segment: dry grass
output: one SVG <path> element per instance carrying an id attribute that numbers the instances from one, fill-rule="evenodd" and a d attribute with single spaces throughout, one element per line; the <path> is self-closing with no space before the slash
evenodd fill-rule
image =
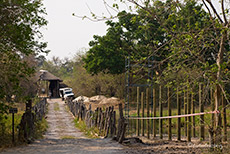
<path id="1" fill-rule="evenodd" d="M 60 109 L 59 104 L 56 102 L 54 105 L 54 111 L 59 111 Z"/>
<path id="2" fill-rule="evenodd" d="M 74 121 L 75 123 L 75 127 L 78 127 L 76 128 L 81 129 L 79 130 L 85 134 L 83 135 L 85 135 L 90 138 L 99 138 L 98 133 L 99 135 L 99 130 L 95 127 L 89 128 L 87 127 L 84 121 L 78 120 L 77 117 Z"/>

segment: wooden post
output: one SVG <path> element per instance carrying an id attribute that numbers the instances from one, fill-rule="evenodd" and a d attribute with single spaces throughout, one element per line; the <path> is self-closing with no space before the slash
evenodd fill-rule
<path id="1" fill-rule="evenodd" d="M 191 142 L 191 117 L 187 117 L 188 122 L 187 123 L 187 141 L 190 142 Z M 190 114 L 191 114 L 191 103 L 189 99 L 189 95 L 190 91 L 189 92 L 189 87 L 188 85 L 187 94 L 187 113 Z"/>
<path id="2" fill-rule="evenodd" d="M 117 140 L 119 143 L 122 143 L 125 137 L 125 135 L 127 123 L 125 122 L 125 118 L 123 117 L 123 113 L 122 104 L 119 104 L 119 111 L 120 115 L 118 127 Z"/>
<path id="3" fill-rule="evenodd" d="M 147 113 L 147 117 L 151 116 L 150 115 L 149 112 L 150 114 L 149 101 L 149 88 L 147 88 L 146 91 L 146 103 Z M 149 140 L 150 136 L 150 121 L 151 120 L 147 119 L 147 137 Z"/>
<path id="4" fill-rule="evenodd" d="M 178 118 L 177 121 L 177 140 L 181 140 L 181 118 Z M 177 114 L 180 115 L 181 115 L 181 106 L 179 96 L 179 91 L 177 86 Z"/>
<path id="5" fill-rule="evenodd" d="M 137 87 L 137 117 L 140 117 L 140 104 L 139 97 L 140 93 L 139 89 L 141 88 Z M 137 120 L 136 129 L 137 127 L 136 131 L 136 135 L 139 136 L 140 134 L 140 121 L 138 118 Z"/>
<path id="6" fill-rule="evenodd" d="M 153 116 L 156 117 L 156 92 L 154 87 L 153 92 Z M 156 137 L 156 121 L 154 118 L 153 123 L 153 137 Z"/>
<path id="7" fill-rule="evenodd" d="M 186 95 L 186 91 L 184 88 L 184 114 L 187 114 L 187 102 Z M 187 136 L 187 117 L 185 117 L 184 120 L 184 135 Z"/>
<path id="8" fill-rule="evenodd" d="M 201 141 L 204 140 L 205 136 L 204 135 L 204 115 L 200 115 L 200 139 Z M 199 108 L 200 112 L 204 112 L 204 107 L 202 99 L 202 86 L 203 85 L 199 84 Z"/>
<path id="9" fill-rule="evenodd" d="M 94 125 L 97 126 L 98 118 L 99 112 L 99 108 L 97 107 L 94 114 L 95 114 L 94 119 L 95 120 Z"/>
<path id="10" fill-rule="evenodd" d="M 142 117 L 144 117 L 144 92 L 141 92 L 141 105 L 142 113 Z M 141 127 L 142 132 L 142 136 L 144 136 L 144 119 L 142 119 L 141 122 L 141 126 L 142 128 Z"/>
<path id="11" fill-rule="evenodd" d="M 168 121 L 168 140 L 172 140 L 172 133 L 171 129 L 172 125 L 171 122 L 171 118 L 169 118 Z M 168 87 L 168 116 L 171 116 L 171 107 L 170 94 L 170 87 Z"/>
<path id="12" fill-rule="evenodd" d="M 30 138 L 33 132 L 33 128 L 32 113 L 32 101 L 30 98 L 26 104 L 26 114 L 27 124 L 28 128 L 27 126 L 28 130 L 27 129 L 28 132 L 27 137 Z"/>
<path id="13" fill-rule="evenodd" d="M 14 112 L 12 112 L 12 143 L 15 144 L 15 140 L 14 129 L 15 129 L 14 126 Z"/>
<path id="14" fill-rule="evenodd" d="M 195 116 L 192 116 L 192 136 L 195 137 L 196 137 L 196 133 L 195 124 Z M 195 112 L 195 108 L 194 99 L 194 95 L 192 90 L 191 99 L 192 111 L 193 115 Z"/>
<path id="15" fill-rule="evenodd" d="M 105 118 L 104 127 L 104 137 L 106 133 L 106 130 L 108 123 L 109 114 L 110 108 L 106 108 Z"/>
<path id="16" fill-rule="evenodd" d="M 161 85 L 159 87 L 159 117 L 162 117 L 163 115 L 162 99 L 162 94 Z M 163 123 L 162 119 L 159 119 L 159 131 L 160 139 L 163 139 Z"/>
<path id="17" fill-rule="evenodd" d="M 100 125 L 99 134 L 102 135 L 103 134 L 104 122 L 105 113 L 101 112 L 101 116 Z"/>
<path id="18" fill-rule="evenodd" d="M 227 126 L 226 111 L 226 106 L 225 108 L 226 104 L 226 101 L 223 93 L 222 96 L 222 106 L 223 110 L 222 108 L 222 113 L 223 119 L 222 117 L 223 121 L 223 130 L 224 132 L 223 137 L 223 141 L 227 141 Z"/>
<path id="19" fill-rule="evenodd" d="M 97 126 L 99 129 L 101 117 L 101 112 L 102 112 L 101 108 L 98 108 L 98 113 Z"/>
<path id="20" fill-rule="evenodd" d="M 113 111 L 113 132 L 112 136 L 113 138 L 116 134 L 116 111 Z"/>
<path id="21" fill-rule="evenodd" d="M 49 82 L 48 84 L 49 81 L 45 81 L 46 87 L 46 97 L 52 97 L 50 96 L 49 95 L 49 85 L 48 87 Z"/>
<path id="22" fill-rule="evenodd" d="M 109 131 L 110 133 L 110 138 L 112 135 L 111 131 L 112 123 L 112 115 L 114 107 L 113 106 L 111 107 L 110 105 L 108 112 L 107 124 L 106 129 L 106 133 L 105 137 L 108 137 L 109 135 Z"/>
<path id="23" fill-rule="evenodd" d="M 122 125 L 124 117 L 123 116 L 123 112 L 122 105 L 120 102 L 119 107 L 119 114 L 118 127 L 117 136 L 117 140 L 118 142 L 121 136 L 122 126 Z"/>

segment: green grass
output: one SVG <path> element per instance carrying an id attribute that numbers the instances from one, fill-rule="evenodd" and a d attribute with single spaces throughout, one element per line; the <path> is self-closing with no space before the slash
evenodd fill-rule
<path id="1" fill-rule="evenodd" d="M 76 139 L 76 137 L 70 136 L 62 136 L 61 139 Z"/>
<path id="2" fill-rule="evenodd" d="M 75 123 L 75 127 L 78 127 L 76 128 L 81 129 L 79 130 L 85 134 L 83 135 L 85 135 L 89 138 L 100 138 L 98 137 L 99 131 L 96 127 L 88 128 L 85 123 L 84 121 L 78 120 L 76 117 L 74 121 Z"/>
<path id="3" fill-rule="evenodd" d="M 204 114 L 205 124 L 205 132 L 206 140 L 209 136 L 208 131 L 208 124 L 211 125 L 211 122 L 212 114 L 206 114 L 205 116 Z M 135 134 L 136 130 L 136 124 L 137 120 L 129 120 L 129 125 L 130 125 L 129 129 L 130 129 L 128 134 Z M 195 123 L 196 135 L 198 138 L 199 134 L 200 118 L 200 117 L 201 116 L 195 116 Z M 172 134 L 176 134 L 177 120 L 177 118 L 173 118 L 171 122 L 172 122 Z M 168 133 L 168 119 L 163 119 L 163 133 L 166 134 Z M 181 118 L 181 132 L 182 136 L 184 136 L 184 132 L 185 118 Z M 230 118 L 228 118 L 230 115 L 230 110 L 228 107 L 226 111 L 227 115 L 227 126 L 229 126 L 230 120 Z M 168 112 L 167 108 L 164 108 L 163 111 L 163 116 L 168 116 Z M 178 109 L 174 108 L 172 110 L 172 115 L 177 115 L 177 110 Z M 159 120 L 156 120 L 156 126 L 157 132 L 158 134 L 159 126 Z M 211 107 L 205 107 L 205 112 L 211 111 Z M 147 131 L 146 127 L 147 123 L 147 120 L 144 120 L 145 130 L 146 133 Z M 137 113 L 136 113 L 132 111 L 132 115 L 131 113 L 130 116 L 137 116 Z M 157 107 L 156 113 L 157 111 L 156 115 L 159 116 L 159 110 Z M 184 114 L 184 110 L 185 109 L 181 108 L 181 114 Z M 199 109 L 197 108 L 195 109 L 196 113 L 199 113 Z M 228 136 L 230 136 L 230 132 L 228 129 Z M 140 112 L 140 116 L 142 116 L 141 111 Z M 145 117 L 147 116 L 145 110 Z M 151 119 L 150 121 L 150 127 L 151 125 Z M 140 122 L 141 124 L 141 119 Z M 151 113 L 150 114 L 151 116 Z"/>
<path id="4" fill-rule="evenodd" d="M 6 120 L 5 118 L 0 121 L 0 151 L 5 148 L 6 148 L 23 144 L 26 144 L 24 143 L 19 141 L 18 136 L 18 132 L 19 128 L 18 127 L 21 121 L 22 116 L 24 112 L 19 110 L 19 112 L 15 114 L 14 119 L 15 126 L 14 130 L 15 134 L 15 143 L 13 146 L 12 141 L 12 114 L 10 114 L 6 115 Z M 33 134 L 36 139 L 38 138 L 42 138 L 42 136 L 48 127 L 48 123 L 47 122 L 43 117 L 42 121 L 39 121 L 35 123 L 35 131 Z"/>
<path id="5" fill-rule="evenodd" d="M 2 148 L 11 147 L 13 146 L 12 141 L 12 114 L 4 115 L 7 117 L 3 119 L 2 119 L 0 123 L 0 151 Z M 21 120 L 22 114 L 23 116 L 23 111 L 19 111 L 18 113 L 14 114 L 14 122 L 15 126 L 14 130 L 15 134 L 15 141 L 16 145 L 20 144 L 22 144 L 18 142 L 18 131 L 17 127 L 19 124 Z"/>
<path id="6" fill-rule="evenodd" d="M 35 130 L 34 137 L 37 139 L 43 138 L 43 136 L 48 127 L 48 123 L 45 118 L 42 118 L 42 120 L 35 123 Z"/>
<path id="7" fill-rule="evenodd" d="M 58 103 L 56 102 L 54 105 L 54 111 L 60 111 L 60 108 Z"/>

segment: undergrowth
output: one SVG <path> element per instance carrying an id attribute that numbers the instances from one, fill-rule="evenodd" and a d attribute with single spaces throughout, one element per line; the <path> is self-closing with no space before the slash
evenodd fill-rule
<path id="1" fill-rule="evenodd" d="M 88 128 L 84 121 L 82 121 L 77 118 L 75 118 L 74 123 L 75 123 L 75 127 L 78 127 L 76 128 L 81 129 L 79 130 L 85 134 L 83 135 L 85 135 L 90 138 L 99 138 L 98 133 L 99 135 L 99 130 L 95 127 Z"/>
<path id="2" fill-rule="evenodd" d="M 41 121 L 37 121 L 35 124 L 35 130 L 34 137 L 35 139 L 39 139 L 43 138 L 44 133 L 45 133 L 48 127 L 48 123 L 44 117 L 43 117 Z"/>
<path id="3" fill-rule="evenodd" d="M 20 141 L 18 137 L 19 130 L 19 126 L 22 116 L 24 112 L 25 111 L 19 111 L 19 112 L 15 114 L 14 119 L 15 126 L 14 130 L 15 134 L 15 142 L 13 145 L 12 140 L 12 114 L 10 114 L 6 115 L 6 118 L 1 120 L 0 123 L 0 151 L 3 149 L 11 147 L 21 145 L 26 143 Z M 44 117 L 41 121 L 37 121 L 35 124 L 35 130 L 33 134 L 34 139 L 38 139 L 42 138 L 42 137 L 44 133 L 48 127 L 48 124 L 45 118 Z"/>

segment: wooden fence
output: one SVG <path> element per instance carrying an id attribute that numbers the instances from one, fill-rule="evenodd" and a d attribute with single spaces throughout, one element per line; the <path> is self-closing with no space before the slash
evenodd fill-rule
<path id="1" fill-rule="evenodd" d="M 122 143 L 125 137 L 125 132 L 127 124 L 123 115 L 123 113 L 122 104 L 119 104 L 119 118 L 118 122 L 116 118 L 117 113 L 114 108 L 114 106 L 107 107 L 107 108 L 103 110 L 103 109 L 98 107 L 93 111 L 90 104 L 88 108 L 87 108 L 84 103 L 80 101 L 78 102 L 74 102 L 70 99 L 69 98 L 66 102 L 72 114 L 77 118 L 85 122 L 87 126 L 87 127 L 91 128 L 92 127 L 97 127 L 99 131 L 99 135 L 102 136 L 106 137 L 110 137 L 116 140 L 120 143 Z"/>
<path id="2" fill-rule="evenodd" d="M 35 122 L 42 120 L 43 117 L 45 116 L 47 108 L 47 102 L 46 98 L 43 98 L 41 101 L 34 106 L 32 108 L 32 102 L 31 100 L 26 103 L 26 110 L 22 117 L 21 121 L 19 125 L 19 132 L 18 137 L 21 141 L 26 142 L 31 142 L 32 139 L 33 141 L 34 136 Z"/>
<path id="3" fill-rule="evenodd" d="M 214 103 L 213 92 L 211 88 L 203 86 L 200 84 L 193 87 L 162 87 L 161 85 L 157 86 L 151 90 L 148 88 L 137 88 L 135 94 L 136 98 L 130 100 L 129 108 L 128 125 L 127 136 L 144 136 L 150 139 L 156 139 L 181 140 L 186 140 L 190 142 L 192 138 L 193 139 L 197 139 L 201 141 L 206 140 L 210 134 L 214 127 L 214 111 Z M 222 140 L 225 141 L 227 140 L 227 132 L 228 114 L 226 108 L 226 100 L 223 95 L 222 100 L 219 108 L 222 118 Z M 198 113 L 208 112 L 209 110 L 211 114 L 206 114 L 195 116 L 170 118 L 162 119 L 158 117 L 184 115 Z M 157 117 L 154 119 L 150 117 Z M 152 94 L 150 98 L 151 92 Z"/>

